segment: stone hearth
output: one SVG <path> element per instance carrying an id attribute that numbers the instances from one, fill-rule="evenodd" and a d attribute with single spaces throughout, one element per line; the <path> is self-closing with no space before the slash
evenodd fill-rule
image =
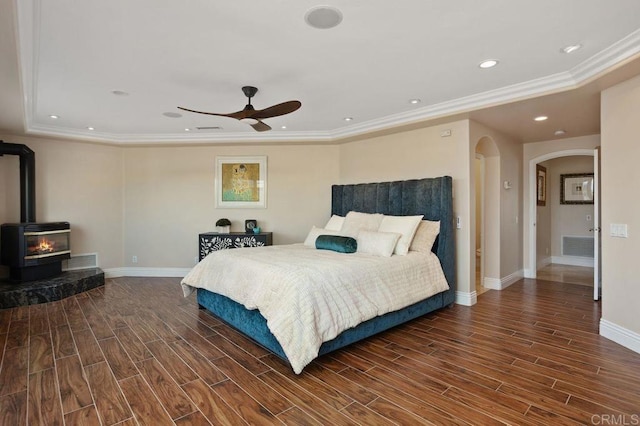
<path id="1" fill-rule="evenodd" d="M 34 281 L 18 283 L 7 280 L 0 279 L 0 309 L 50 302 L 60 300 L 73 295 L 104 285 L 104 272 L 99 268 L 86 269 L 73 271 L 66 271 L 55 277 Z"/>

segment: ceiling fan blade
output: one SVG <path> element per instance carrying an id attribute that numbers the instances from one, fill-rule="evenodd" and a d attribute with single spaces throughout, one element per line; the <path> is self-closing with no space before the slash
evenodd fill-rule
<path id="1" fill-rule="evenodd" d="M 262 132 L 271 130 L 271 127 L 265 123 L 259 120 L 256 121 L 258 122 L 250 124 L 254 129 L 255 130 L 259 132 Z"/>
<path id="2" fill-rule="evenodd" d="M 293 100 L 278 104 L 261 110 L 257 110 L 247 115 L 248 118 L 260 119 L 264 119 L 283 115 L 288 114 L 295 111 L 301 107 L 301 101 Z"/>

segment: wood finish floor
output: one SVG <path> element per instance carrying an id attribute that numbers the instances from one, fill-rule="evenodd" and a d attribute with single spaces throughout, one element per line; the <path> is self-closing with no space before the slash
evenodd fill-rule
<path id="1" fill-rule="evenodd" d="M 0 424 L 5 425 L 244 425 L 312 425 L 463 424 L 482 425 L 505 424 L 606 424 L 603 419 L 623 420 L 637 425 L 640 413 L 640 356 L 597 335 L 600 305 L 592 301 L 589 287 L 525 279 L 500 292 L 487 291 L 473 308 L 455 305 L 316 360 L 296 377 L 285 364 L 197 307 L 193 297 L 182 298 L 178 278 L 121 278 L 108 280 L 105 286 L 58 302 L 0 311 Z"/>

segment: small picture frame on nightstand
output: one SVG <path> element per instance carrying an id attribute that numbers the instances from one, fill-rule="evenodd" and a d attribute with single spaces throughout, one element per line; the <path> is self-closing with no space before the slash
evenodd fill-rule
<path id="1" fill-rule="evenodd" d="M 253 233 L 254 231 L 254 229 L 257 225 L 257 221 L 254 219 L 247 219 L 249 220 L 245 220 L 245 232 L 248 233 Z"/>

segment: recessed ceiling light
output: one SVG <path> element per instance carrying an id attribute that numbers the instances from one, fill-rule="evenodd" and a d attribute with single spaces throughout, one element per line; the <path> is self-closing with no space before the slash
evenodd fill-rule
<path id="1" fill-rule="evenodd" d="M 580 44 L 576 44 L 572 45 L 568 45 L 561 49 L 562 52 L 565 53 L 569 54 L 574 52 L 580 49 L 583 46 Z"/>
<path id="2" fill-rule="evenodd" d="M 411 99 L 409 102 L 412 104 L 417 104 L 421 102 L 421 100 L 416 98 L 417 99 Z"/>
<path id="3" fill-rule="evenodd" d="M 342 19 L 342 12 L 336 8 L 329 6 L 318 6 L 310 9 L 306 12 L 304 18 L 308 25 L 317 29 L 329 29 L 335 27 L 341 23 Z"/>
<path id="4" fill-rule="evenodd" d="M 352 117 L 346 117 L 345 116 L 344 121 L 348 121 L 347 122 L 354 120 L 353 119 Z"/>
<path id="5" fill-rule="evenodd" d="M 48 116 L 52 119 L 57 119 L 60 117 L 57 115 L 50 115 Z"/>
<path id="6" fill-rule="evenodd" d="M 188 132 L 192 130 L 190 128 L 186 128 L 185 127 L 184 131 Z"/>
<path id="7" fill-rule="evenodd" d="M 174 112 L 165 112 L 161 115 L 163 115 L 170 118 L 178 118 L 182 117 L 182 114 Z"/>
<path id="8" fill-rule="evenodd" d="M 544 116 L 538 116 L 533 119 L 536 121 L 544 121 L 548 119 L 548 117 L 543 115 Z"/>
<path id="9" fill-rule="evenodd" d="M 95 128 L 91 126 L 88 126 L 87 129 L 91 131 L 95 130 Z"/>
<path id="10" fill-rule="evenodd" d="M 566 134 L 566 131 L 561 129 L 557 130 L 553 133 L 557 136 L 561 136 Z"/>
<path id="11" fill-rule="evenodd" d="M 121 90 L 114 90 L 111 92 L 113 95 L 120 96 L 127 96 L 130 94 L 126 92 Z"/>
<path id="12" fill-rule="evenodd" d="M 286 125 L 282 125 L 281 128 L 281 129 L 285 130 L 283 129 L 287 129 L 287 126 Z"/>
<path id="13" fill-rule="evenodd" d="M 498 63 L 498 61 L 493 59 L 488 59 L 490 60 L 485 60 L 480 63 L 479 66 L 480 68 L 485 69 L 491 68 L 496 66 Z"/>

